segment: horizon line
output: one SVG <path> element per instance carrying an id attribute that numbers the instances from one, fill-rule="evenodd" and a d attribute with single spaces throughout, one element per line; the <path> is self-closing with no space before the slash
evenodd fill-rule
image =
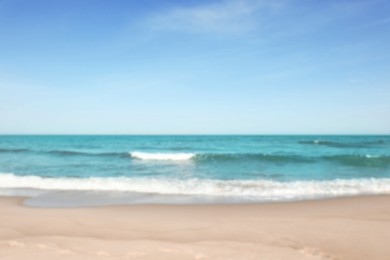
<path id="1" fill-rule="evenodd" d="M 151 133 L 146 134 L 140 133 L 0 133 L 0 136 L 304 136 L 302 135 L 311 136 L 347 136 L 369 136 L 367 135 L 385 136 L 390 135 L 390 131 L 389 133 L 160 133 L 162 134 L 155 133 L 151 134 Z"/>

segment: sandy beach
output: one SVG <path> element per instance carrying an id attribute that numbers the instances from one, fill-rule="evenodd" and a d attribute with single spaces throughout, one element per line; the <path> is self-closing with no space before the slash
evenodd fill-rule
<path id="1" fill-rule="evenodd" d="M 0 198 L 0 259 L 7 259 L 234 259 L 389 259 L 390 253 L 390 196 L 368 196 L 312 201 L 242 205 L 140 205 L 81 208 L 31 208 L 22 205 L 23 198 L 5 197 Z"/>

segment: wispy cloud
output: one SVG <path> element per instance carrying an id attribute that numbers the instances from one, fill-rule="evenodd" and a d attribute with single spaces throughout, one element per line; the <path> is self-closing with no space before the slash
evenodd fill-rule
<path id="1" fill-rule="evenodd" d="M 266 9 L 270 11 L 275 11 L 282 6 L 282 1 L 273 1 L 253 0 L 227 0 L 222 2 L 185 7 L 175 7 L 153 15 L 147 19 L 147 24 L 149 28 L 153 30 L 186 32 L 191 33 L 242 33 L 250 31 L 258 26 L 256 16 L 260 10 Z"/>

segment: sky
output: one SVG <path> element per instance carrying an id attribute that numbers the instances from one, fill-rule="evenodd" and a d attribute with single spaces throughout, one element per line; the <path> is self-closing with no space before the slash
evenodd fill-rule
<path id="1" fill-rule="evenodd" d="M 202 0 L 132 0 L 61 0 L 0 0 L 0 134 L 390 134 L 390 1 L 386 0 Z"/>

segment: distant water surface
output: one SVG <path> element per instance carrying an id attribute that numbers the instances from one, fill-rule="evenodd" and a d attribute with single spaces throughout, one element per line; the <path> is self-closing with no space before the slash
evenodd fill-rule
<path id="1" fill-rule="evenodd" d="M 251 202 L 293 200 L 364 194 L 390 194 L 390 136 L 0 136 L 0 195 L 33 195 L 27 204 L 38 206 L 69 206 L 123 203 L 196 203 Z"/>

